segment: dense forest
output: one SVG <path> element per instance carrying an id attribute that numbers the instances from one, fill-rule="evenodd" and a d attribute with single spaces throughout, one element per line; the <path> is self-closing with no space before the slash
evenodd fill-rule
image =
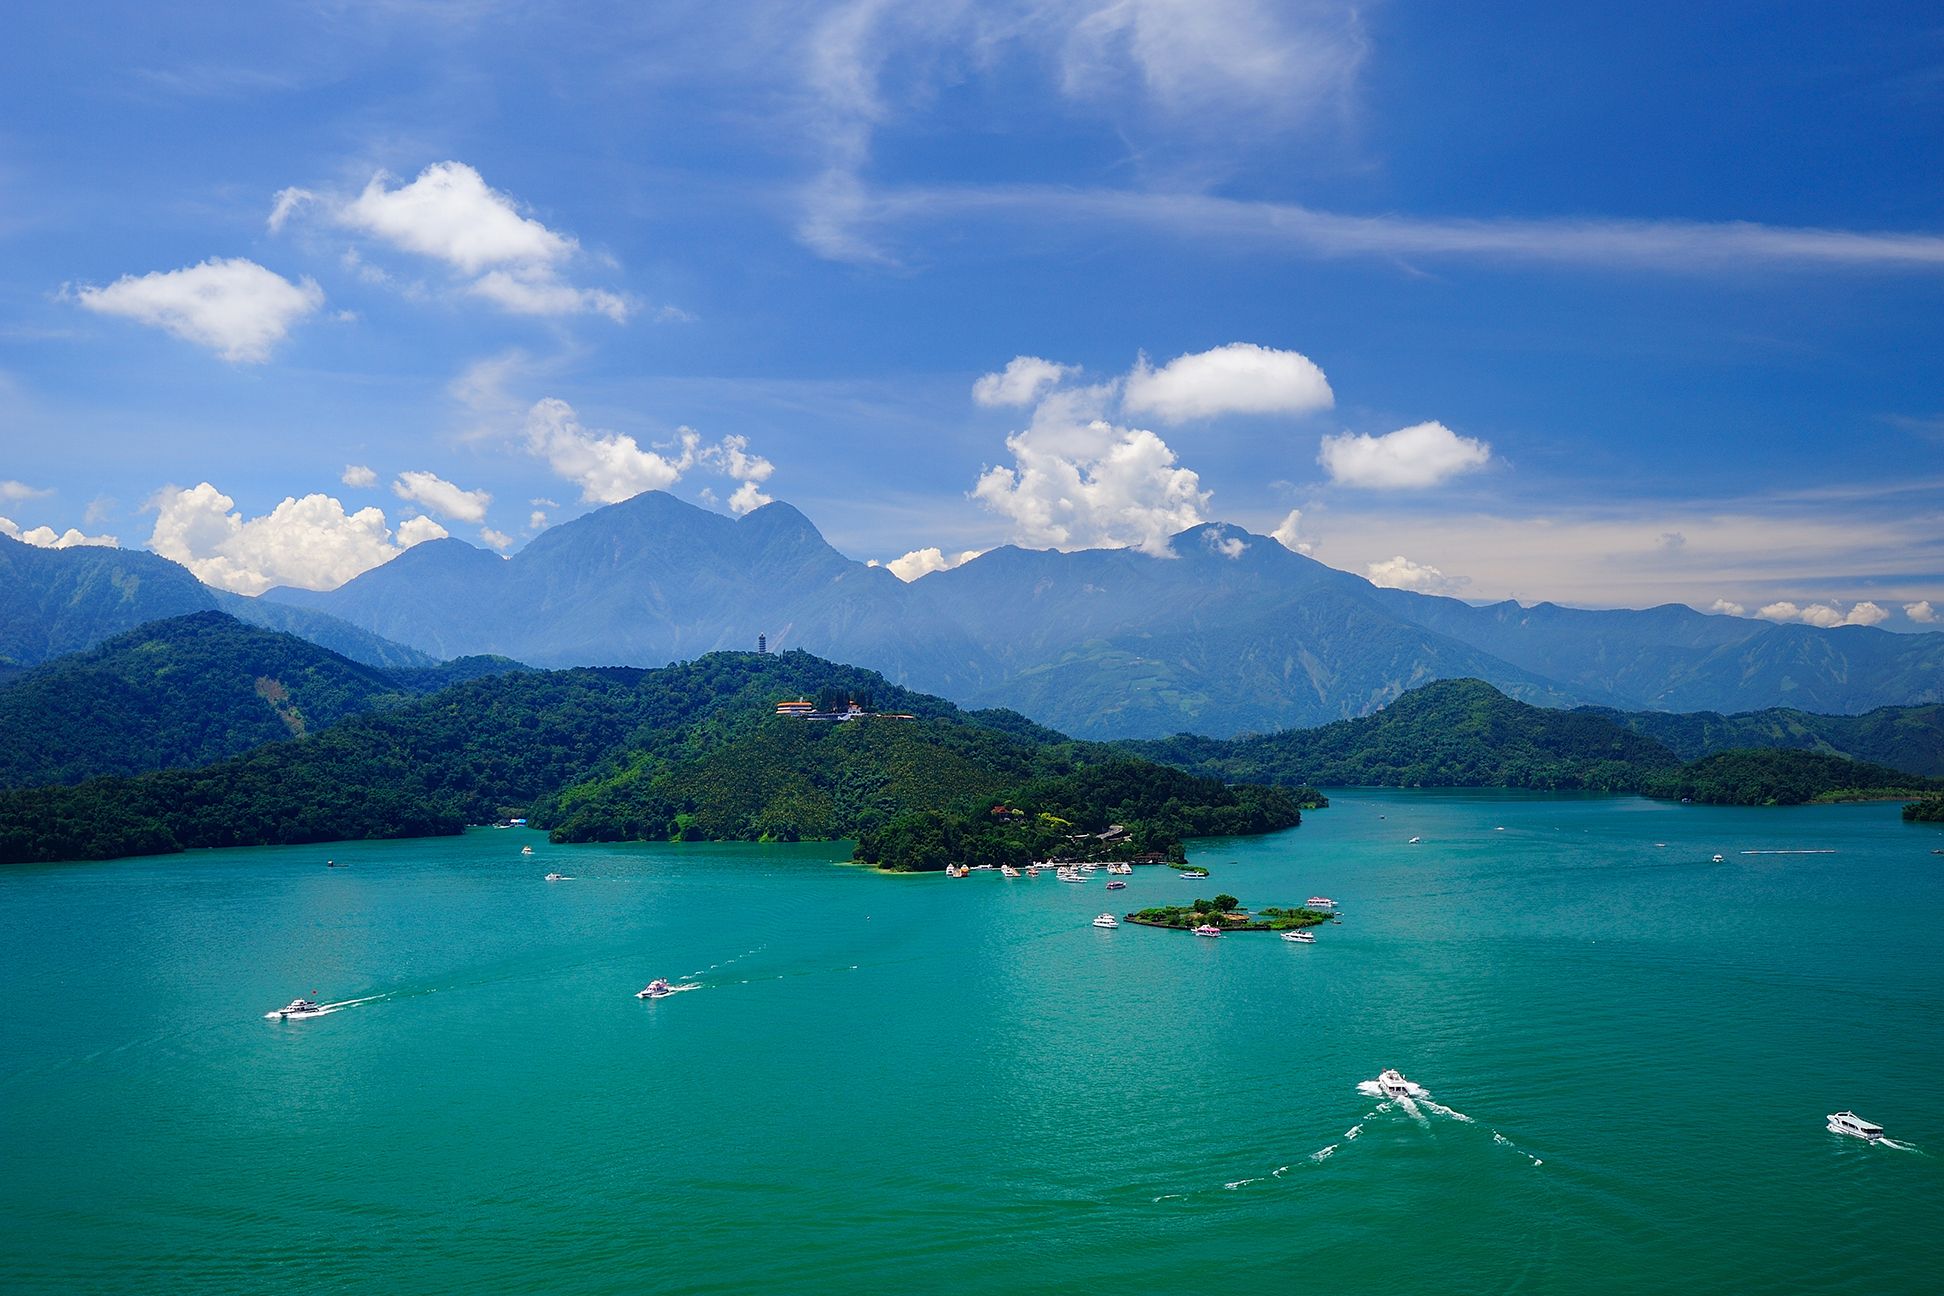
<path id="1" fill-rule="evenodd" d="M 1944 822 L 1944 795 L 1927 797 L 1907 804 L 1902 809 L 1902 818 L 1907 821 L 1916 822 Z"/>
<path id="2" fill-rule="evenodd" d="M 1624 730 L 1598 714 L 1538 708 L 1513 700 L 1480 680 L 1448 680 L 1429 684 L 1403 695 L 1379 713 L 1313 728 L 1223 741 L 1189 736 L 1119 744 L 1145 757 L 1225 779 L 1286 785 L 1401 786 L 1486 786 L 1554 790 L 1636 791 L 1646 771 L 1677 767 L 1681 760 L 1659 743 Z"/>
<path id="3" fill-rule="evenodd" d="M 1130 806 L 1158 825 L 1147 839 L 1163 843 L 1176 830 L 1245 831 L 1253 824 L 1282 826 L 1286 793 L 1236 792 L 1102 748 L 1042 738 L 1047 732 L 1010 713 L 962 713 L 948 702 L 892 686 L 880 676 L 802 654 L 720 653 L 660 670 L 598 669 L 515 673 L 479 678 L 198 769 L 94 779 L 79 785 L 0 792 L 0 862 L 106 857 L 194 848 L 439 834 L 520 811 L 562 839 L 835 837 L 890 824 L 915 811 L 942 811 L 1022 788 L 1087 823 Z M 777 699 L 826 693 L 873 700 L 915 718 L 832 723 L 774 717 Z M 1086 781 L 1090 767 L 1104 762 L 1126 772 L 1120 780 Z"/>
<path id="4" fill-rule="evenodd" d="M 0 788 L 79 782 L 92 777 L 205 765 L 283 739 L 307 736 L 352 715 L 388 708 L 469 679 L 526 668 L 502 658 L 469 658 L 425 668 L 383 669 L 361 664 L 295 636 L 251 626 L 220 612 L 208 611 L 151 622 L 94 646 L 22 672 L 0 686 Z"/>
<path id="5" fill-rule="evenodd" d="M 1721 752 L 1674 770 L 1650 773 L 1640 787 L 1645 796 L 1719 804 L 1744 805 L 1795 805 L 1813 801 L 1895 799 L 1928 790 L 1944 790 L 1944 780 L 1922 778 L 1885 767 L 1818 752 L 1770 749 Z"/>
<path id="6" fill-rule="evenodd" d="M 1294 826 L 1301 821 L 1300 797 L 1289 790 L 1252 785 L 1235 786 L 1124 756 L 1040 776 L 1015 788 L 998 799 L 968 800 L 950 809 L 922 808 L 859 831 L 856 859 L 892 871 L 937 871 L 950 863 L 1018 865 L 1045 858 L 1126 859 L 1157 853 L 1176 863 L 1184 859 L 1182 844 L 1188 837 L 1257 834 Z M 1126 835 L 1101 836 L 1118 824 Z"/>
<path id="7" fill-rule="evenodd" d="M 1783 707 L 1728 715 L 1712 712 L 1631 712 L 1605 708 L 1579 708 L 1663 744 L 1686 761 L 1723 751 L 1771 748 L 1817 751 L 1927 776 L 1944 776 L 1944 703 L 1918 705 L 1880 707 L 1860 715 L 1825 715 Z"/>

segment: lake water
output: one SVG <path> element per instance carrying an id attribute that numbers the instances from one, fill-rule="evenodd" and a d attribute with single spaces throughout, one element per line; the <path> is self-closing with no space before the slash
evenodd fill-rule
<path id="1" fill-rule="evenodd" d="M 253 850 L 0 872 L 0 1291 L 37 1292 L 1195 1292 L 1208 1291 L 1937 1292 L 1944 1277 L 1944 856 L 1944 832 L 1900 823 L 1894 805 L 1752 810 L 1484 793 L 1346 792 L 1289 834 L 1197 844 L 1208 882 L 1143 868 L 1124 892 L 1039 880 L 891 878 L 833 865 L 835 846 L 550 846 L 538 832 L 481 830 L 456 839 Z M 1331 894 L 1346 912 L 1310 947 L 1242 933 L 1214 941 L 1090 919 L 1220 891 L 1260 906 Z M 1870 1146 L 1826 1132 L 1824 1114 L 1844 1107 L 1882 1124 L 1904 1147 Z M 1358 1091 L 1388 1065 L 1430 1090 L 1413 1112 Z M 267 1022 L 264 1012 L 311 991 L 323 1001 L 367 1000 L 306 1022 Z M 632 994 L 657 974 L 704 987 L 653 1003 Z"/>

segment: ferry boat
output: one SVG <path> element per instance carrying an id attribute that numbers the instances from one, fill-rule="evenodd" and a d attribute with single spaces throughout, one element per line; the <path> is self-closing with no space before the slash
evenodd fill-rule
<path id="1" fill-rule="evenodd" d="M 1872 1143 L 1884 1138 L 1884 1132 L 1881 1127 L 1866 1121 L 1849 1110 L 1828 1115 L 1828 1130 L 1836 1133 L 1858 1138 Z"/>
<path id="2" fill-rule="evenodd" d="M 1110 913 L 1102 913 L 1094 919 L 1092 925 L 1097 928 L 1110 929 L 1117 928 L 1119 924 L 1118 920 Z"/>
<path id="3" fill-rule="evenodd" d="M 1281 934 L 1284 941 L 1295 943 L 1314 943 L 1315 939 L 1314 935 L 1306 931 L 1298 930 L 1288 930 Z"/>
<path id="4" fill-rule="evenodd" d="M 1127 884 L 1124 880 L 1116 879 L 1111 879 L 1106 884 L 1106 890 L 1126 889 Z"/>
<path id="5" fill-rule="evenodd" d="M 1328 911 L 1335 909 L 1335 902 L 1331 898 L 1319 896 L 1312 896 L 1304 903 L 1309 909 L 1321 911 Z"/>
<path id="6" fill-rule="evenodd" d="M 574 880 L 572 877 L 555 872 L 551 872 L 546 875 L 544 880 L 551 882 Z"/>
<path id="7" fill-rule="evenodd" d="M 319 1004 L 307 999 L 299 998 L 284 1007 L 265 1014 L 266 1018 L 272 1018 L 281 1020 L 319 1015 L 325 1011 Z"/>
<path id="8" fill-rule="evenodd" d="M 1107 870 L 1110 874 L 1121 875 L 1131 875 L 1134 870 L 1132 864 L 1127 862 L 1109 863 Z"/>
<path id="9" fill-rule="evenodd" d="M 1197 936 L 1220 938 L 1223 934 L 1222 929 L 1212 924 L 1205 923 L 1193 928 L 1193 934 Z"/>
<path id="10" fill-rule="evenodd" d="M 658 978 L 649 983 L 646 987 L 637 993 L 637 999 L 657 999 L 671 995 L 677 991 L 666 979 Z"/>
<path id="11" fill-rule="evenodd" d="M 1206 869 L 1188 869 L 1182 871 L 1179 876 L 1184 879 L 1196 880 L 1209 878 L 1210 874 Z"/>
<path id="12" fill-rule="evenodd" d="M 1395 1069 L 1385 1069 L 1378 1078 L 1379 1087 L 1387 1095 L 1394 1098 L 1411 1096 L 1414 1085 Z"/>

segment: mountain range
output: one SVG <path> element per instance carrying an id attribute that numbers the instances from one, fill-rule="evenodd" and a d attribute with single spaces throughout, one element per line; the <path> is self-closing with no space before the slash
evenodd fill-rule
<path id="1" fill-rule="evenodd" d="M 1826 629 L 1699 613 L 1681 605 L 1607 611 L 1505 602 L 1483 605 L 1377 586 L 1234 526 L 1207 523 L 1174 536 L 1167 558 L 1131 550 L 1037 551 L 1005 546 L 910 583 L 837 552 L 798 510 L 778 501 L 735 519 L 651 491 L 549 529 L 509 559 L 452 538 L 425 543 L 329 592 L 277 588 L 254 600 L 205 589 L 184 570 L 153 556 L 108 550 L 33 551 L 12 542 L 0 547 L 0 578 L 36 565 L 31 597 L 0 590 L 0 661 L 34 662 L 154 617 L 212 606 L 313 639 L 370 665 L 410 666 L 445 657 L 491 653 L 539 666 L 668 664 L 719 649 L 798 648 L 882 672 L 889 680 L 973 707 L 1007 706 L 1063 732 L 1091 739 L 1268 732 L 1364 715 L 1430 680 L 1473 677 L 1537 706 L 1735 712 L 1780 708 L 1837 715 L 1944 700 L 1944 633 L 1894 634 L 1863 626 Z"/>

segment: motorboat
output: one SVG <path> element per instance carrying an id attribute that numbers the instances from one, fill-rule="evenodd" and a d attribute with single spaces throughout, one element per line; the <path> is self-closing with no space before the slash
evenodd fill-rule
<path id="1" fill-rule="evenodd" d="M 1844 1111 L 1828 1115 L 1828 1129 L 1832 1132 L 1858 1138 L 1872 1143 L 1884 1139 L 1884 1132 L 1881 1127 L 1864 1120 L 1851 1111 Z"/>
<path id="2" fill-rule="evenodd" d="M 1125 889 L 1128 884 L 1123 880 L 1117 878 L 1109 880 L 1106 884 L 1106 890 Z"/>
<path id="3" fill-rule="evenodd" d="M 1388 1097 L 1398 1098 L 1412 1096 L 1415 1086 L 1396 1069 L 1386 1069 L 1378 1076 L 1378 1086 Z"/>
<path id="4" fill-rule="evenodd" d="M 1107 871 L 1111 874 L 1120 875 L 1131 875 L 1134 870 L 1132 864 L 1127 862 L 1119 862 L 1108 865 Z"/>
<path id="5" fill-rule="evenodd" d="M 1037 877 L 1040 872 L 1040 867 L 1037 862 L 1029 865 L 1025 872 L 1028 877 Z"/>
<path id="6" fill-rule="evenodd" d="M 1013 866 L 1009 865 L 1005 865 L 1000 868 L 1002 876 L 1009 879 L 1021 877 L 1021 871 Z"/>
<path id="7" fill-rule="evenodd" d="M 1193 934 L 1198 936 L 1219 938 L 1223 934 L 1222 929 L 1212 924 L 1204 923 L 1193 928 Z"/>
<path id="8" fill-rule="evenodd" d="M 572 876 L 562 874 L 555 872 L 551 872 L 546 875 L 544 880 L 551 882 L 556 882 L 569 880 L 573 880 Z"/>
<path id="9" fill-rule="evenodd" d="M 299 998 L 284 1007 L 265 1014 L 266 1018 L 281 1020 L 292 1019 L 299 1019 L 322 1014 L 326 1011 L 320 1004 L 307 999 Z"/>
<path id="10" fill-rule="evenodd" d="M 1718 864 L 1725 862 L 1725 857 L 1721 853 L 1717 853 L 1712 856 L 1712 862 Z"/>
<path id="11" fill-rule="evenodd" d="M 664 978 L 657 978 L 649 983 L 646 987 L 637 993 L 637 999 L 657 999 L 671 995 L 676 992 L 676 988 Z"/>
<path id="12" fill-rule="evenodd" d="M 1208 870 L 1202 869 L 1188 869 L 1182 871 L 1179 876 L 1184 879 L 1194 880 L 1207 879 L 1210 875 Z"/>
<path id="13" fill-rule="evenodd" d="M 1407 844 L 1417 844 L 1421 843 L 1422 839 L 1420 836 L 1412 836 Z"/>
<path id="14" fill-rule="evenodd" d="M 1305 906 L 1313 910 L 1328 911 L 1335 909 L 1335 901 L 1331 898 L 1320 896 L 1312 896 L 1305 901 Z"/>
<path id="15" fill-rule="evenodd" d="M 1063 882 L 1084 884 L 1089 880 L 1085 875 L 1077 871 L 1063 870 L 1057 875 L 1059 880 Z"/>
<path id="16" fill-rule="evenodd" d="M 950 878 L 964 878 L 969 876 L 971 866 L 963 865 L 948 865 L 945 870 L 946 876 Z"/>
<path id="17" fill-rule="evenodd" d="M 1110 929 L 1117 928 L 1119 924 L 1118 920 L 1110 913 L 1102 913 L 1094 919 L 1092 925 L 1097 928 Z"/>
<path id="18" fill-rule="evenodd" d="M 1294 943 L 1315 943 L 1315 938 L 1312 933 L 1300 930 L 1288 930 L 1281 934 L 1283 940 Z"/>
<path id="19" fill-rule="evenodd" d="M 531 856 L 534 852 L 532 846 L 523 846 L 521 852 L 523 856 Z"/>

